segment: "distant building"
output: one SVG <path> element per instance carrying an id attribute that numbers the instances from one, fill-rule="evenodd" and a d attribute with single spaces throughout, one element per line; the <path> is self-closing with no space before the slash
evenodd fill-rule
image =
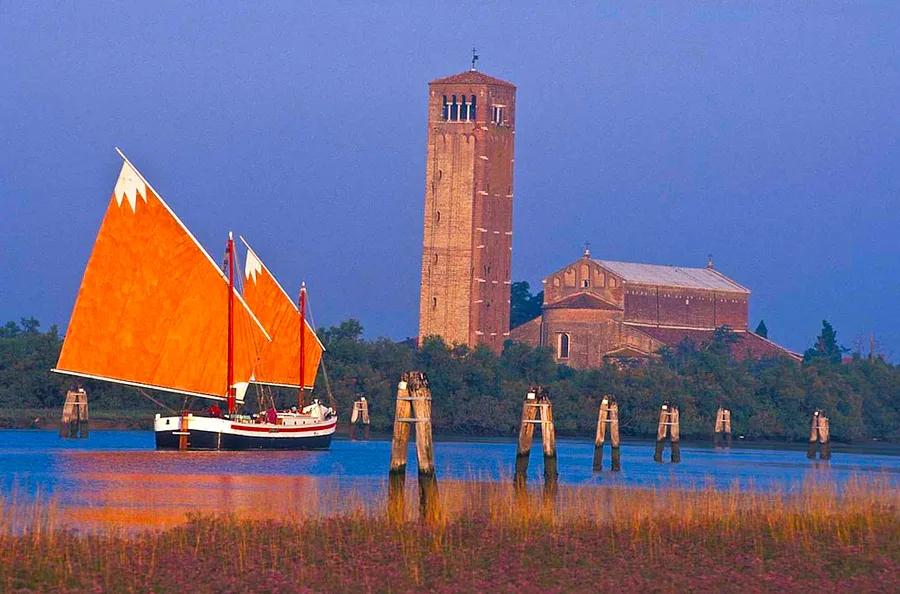
<path id="1" fill-rule="evenodd" d="M 432 335 L 442 336 L 446 342 L 474 346 L 482 343 L 498 353 L 509 334 L 510 265 L 511 257 L 515 112 L 515 88 L 512 84 L 473 70 L 433 81 L 429 84 L 428 125 L 423 243 L 420 298 L 419 340 Z"/>
<path id="2" fill-rule="evenodd" d="M 731 350 L 737 359 L 786 356 L 797 360 L 799 356 L 748 330 L 748 310 L 749 290 L 716 270 L 711 261 L 706 268 L 689 268 L 592 259 L 587 249 L 583 257 L 544 279 L 544 302 L 542 316 L 513 329 L 510 338 L 524 343 L 551 347 L 557 361 L 578 368 L 596 367 L 608 360 L 643 359 L 657 356 L 657 352 L 664 346 L 674 346 L 686 339 L 700 346 L 711 339 L 716 328 L 728 325 L 738 336 Z"/>

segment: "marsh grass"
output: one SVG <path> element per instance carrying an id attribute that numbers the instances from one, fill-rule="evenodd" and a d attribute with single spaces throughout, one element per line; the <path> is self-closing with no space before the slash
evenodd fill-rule
<path id="1" fill-rule="evenodd" d="M 349 591 L 403 592 L 417 590 L 456 592 L 515 591 L 690 591 L 897 591 L 900 566 L 900 494 L 888 480 L 852 480 L 839 490 L 828 484 L 809 483 L 790 492 L 700 489 L 561 486 L 555 498 L 545 498 L 540 488 L 517 492 L 510 483 L 467 481 L 439 483 L 440 509 L 430 522 L 420 520 L 414 479 L 405 490 L 404 517 L 388 519 L 384 497 L 371 499 L 345 494 L 337 512 L 326 496 L 309 497 L 288 515 L 279 501 L 270 502 L 279 513 L 189 515 L 176 526 L 137 529 L 129 518 L 85 529 L 69 523 L 66 510 L 48 501 L 6 502 L 0 513 L 0 588 L 4 591 L 202 592 Z"/>

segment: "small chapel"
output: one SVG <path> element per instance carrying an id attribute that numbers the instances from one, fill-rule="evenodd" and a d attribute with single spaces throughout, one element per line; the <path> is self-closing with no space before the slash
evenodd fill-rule
<path id="1" fill-rule="evenodd" d="M 704 268 L 695 268 L 594 259 L 586 248 L 582 257 L 543 279 L 544 295 L 542 315 L 511 330 L 510 339 L 532 345 L 550 347 L 557 362 L 581 369 L 600 366 L 607 362 L 632 362 L 658 357 L 658 351 L 665 346 L 673 347 L 686 340 L 700 347 L 711 340 L 716 329 L 725 325 L 734 332 L 736 339 L 730 348 L 737 359 L 783 356 L 799 361 L 798 355 L 749 330 L 748 325 L 748 307 L 750 290 L 715 269 L 712 260 Z"/>

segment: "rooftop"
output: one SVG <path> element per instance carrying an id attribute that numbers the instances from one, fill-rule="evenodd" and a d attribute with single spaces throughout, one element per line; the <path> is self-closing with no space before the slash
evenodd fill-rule
<path id="1" fill-rule="evenodd" d="M 750 291 L 712 268 L 690 268 L 674 266 L 636 263 L 594 259 L 594 262 L 621 277 L 625 282 L 630 283 L 713 290 L 745 293 L 749 295 Z"/>
<path id="2" fill-rule="evenodd" d="M 469 70 L 450 76 L 436 79 L 431 81 L 430 84 L 481 84 L 505 86 L 515 88 L 515 85 L 506 81 L 490 76 L 476 70 Z"/>

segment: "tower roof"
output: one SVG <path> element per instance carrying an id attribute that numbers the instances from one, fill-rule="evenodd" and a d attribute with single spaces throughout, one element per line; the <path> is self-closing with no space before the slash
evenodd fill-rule
<path id="1" fill-rule="evenodd" d="M 457 74 L 433 80 L 428 84 L 479 84 L 494 85 L 510 87 L 514 89 L 516 87 L 511 83 L 485 74 L 476 70 L 469 70 Z"/>

